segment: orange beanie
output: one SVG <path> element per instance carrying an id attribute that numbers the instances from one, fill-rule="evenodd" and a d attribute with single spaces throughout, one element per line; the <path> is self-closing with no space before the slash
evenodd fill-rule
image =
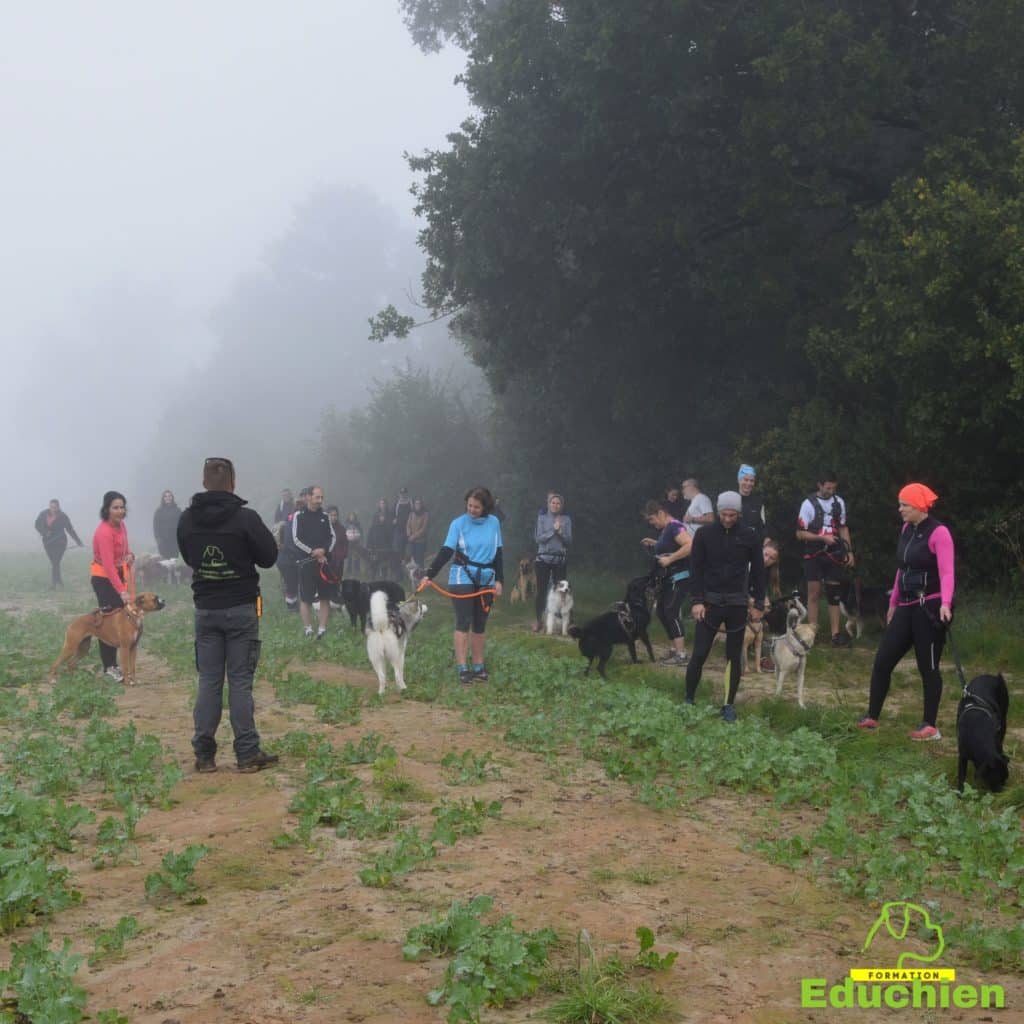
<path id="1" fill-rule="evenodd" d="M 929 511 L 931 507 L 938 499 L 938 495 L 925 485 L 920 483 L 910 483 L 900 490 L 898 496 L 899 500 L 925 512 Z"/>

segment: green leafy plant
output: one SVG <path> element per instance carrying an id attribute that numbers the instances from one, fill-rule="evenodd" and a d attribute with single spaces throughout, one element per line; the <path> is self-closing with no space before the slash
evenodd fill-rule
<path id="1" fill-rule="evenodd" d="M 480 896 L 466 905 L 454 902 L 444 917 L 409 931 L 402 953 L 408 959 L 416 959 L 425 952 L 453 955 L 447 967 L 442 986 L 428 993 L 427 1000 L 431 1005 L 448 1005 L 448 1022 L 478 1022 L 484 1006 L 501 1007 L 533 994 L 540 986 L 540 972 L 547 962 L 550 949 L 556 941 L 555 933 L 548 928 L 532 932 L 519 932 L 514 928 L 511 916 L 506 916 L 490 925 L 480 919 L 493 905 L 492 897 Z"/>
<path id="2" fill-rule="evenodd" d="M 501 778 L 500 768 L 495 764 L 490 751 L 480 754 L 468 749 L 460 753 L 450 752 L 441 759 L 440 765 L 446 772 L 449 782 L 455 785 L 478 784 L 493 779 Z"/>
<path id="3" fill-rule="evenodd" d="M 376 857 L 371 867 L 360 871 L 359 878 L 364 885 L 382 888 L 390 886 L 398 875 L 407 873 L 419 865 L 437 856 L 437 849 L 431 840 L 421 835 L 418 827 L 412 826 L 397 833 L 392 849 Z"/>
<path id="4" fill-rule="evenodd" d="M 162 859 L 163 870 L 149 874 L 145 880 L 145 892 L 147 898 L 154 898 L 165 892 L 180 898 L 188 896 L 197 890 L 193 877 L 198 862 L 210 852 L 209 846 L 201 845 L 189 845 L 180 853 L 168 852 Z M 188 900 L 192 903 L 205 903 L 205 898 L 198 896 Z"/>
<path id="5" fill-rule="evenodd" d="M 481 834 L 486 819 L 500 817 L 502 806 L 501 800 L 488 801 L 477 798 L 452 802 L 444 800 L 430 811 L 437 818 L 430 838 L 446 845 L 454 845 L 460 837 Z"/>
<path id="6" fill-rule="evenodd" d="M 389 744 L 382 743 L 381 736 L 373 731 L 360 738 L 358 745 L 348 740 L 340 754 L 341 758 L 348 764 L 371 764 L 377 760 L 397 758 L 396 750 Z"/>
<path id="7" fill-rule="evenodd" d="M 655 938 L 653 931 L 645 926 L 639 926 L 635 932 L 640 944 L 640 950 L 635 956 L 633 962 L 635 966 L 657 971 L 663 971 L 668 969 L 674 964 L 678 957 L 678 951 L 672 951 L 662 956 L 654 950 Z"/>
<path id="8" fill-rule="evenodd" d="M 74 979 L 84 958 L 71 952 L 71 942 L 66 938 L 59 950 L 50 949 L 50 935 L 45 930 L 35 933 L 26 943 L 12 943 L 10 968 L 0 973 L 0 991 L 11 991 L 10 1009 L 20 1016 L 13 1018 L 40 1024 L 75 1024 L 82 1019 L 86 1000 L 85 990 L 75 984 Z"/>
<path id="9" fill-rule="evenodd" d="M 93 953 L 89 956 L 89 964 L 94 965 L 103 959 L 123 953 L 124 944 L 139 933 L 139 925 L 137 919 L 131 916 L 122 916 L 112 928 L 100 931 L 95 937 Z"/>

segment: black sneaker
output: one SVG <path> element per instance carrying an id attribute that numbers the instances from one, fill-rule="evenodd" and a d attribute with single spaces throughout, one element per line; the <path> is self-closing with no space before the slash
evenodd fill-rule
<path id="1" fill-rule="evenodd" d="M 847 648 L 853 646 L 850 637 L 845 633 L 836 633 L 831 638 L 831 645 L 836 648 Z"/>
<path id="2" fill-rule="evenodd" d="M 471 669 L 467 668 L 459 670 L 458 675 L 459 682 L 464 685 L 468 685 L 472 683 L 476 677 L 474 673 Z"/>
<path id="3" fill-rule="evenodd" d="M 197 756 L 195 763 L 195 771 L 199 773 L 212 773 L 217 771 L 217 767 L 214 756 Z"/>
<path id="4" fill-rule="evenodd" d="M 260 750 L 255 753 L 237 762 L 237 770 L 241 773 L 252 773 L 257 772 L 274 765 L 279 762 L 279 756 L 275 754 L 270 754 Z"/>
<path id="5" fill-rule="evenodd" d="M 489 679 L 489 674 L 484 666 L 472 669 L 473 678 L 478 681 L 487 682 Z"/>

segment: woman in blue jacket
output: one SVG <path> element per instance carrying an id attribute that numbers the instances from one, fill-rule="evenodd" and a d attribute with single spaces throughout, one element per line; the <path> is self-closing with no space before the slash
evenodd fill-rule
<path id="1" fill-rule="evenodd" d="M 433 580 L 448 561 L 452 560 L 447 590 L 452 594 L 455 615 L 454 644 L 459 682 L 468 684 L 475 680 L 486 681 L 489 677 L 485 664 L 485 630 L 492 597 L 501 597 L 503 581 L 503 559 L 500 521 L 492 514 L 495 500 L 488 489 L 475 486 L 464 495 L 466 512 L 451 522 L 444 544 L 426 572 L 427 579 Z M 478 591 L 494 591 L 481 596 Z M 467 658 L 472 653 L 472 665 Z"/>

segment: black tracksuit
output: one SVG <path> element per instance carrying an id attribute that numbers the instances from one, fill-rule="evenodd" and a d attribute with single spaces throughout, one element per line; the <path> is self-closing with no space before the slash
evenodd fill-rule
<path id="1" fill-rule="evenodd" d="M 701 679 L 702 670 L 720 624 L 726 625 L 727 687 L 725 704 L 733 704 L 740 681 L 743 639 L 747 618 L 748 595 L 752 593 L 756 609 L 764 608 L 765 578 L 761 542 L 754 530 L 739 523 L 728 529 L 717 521 L 700 528 L 694 537 L 691 553 L 691 587 L 693 604 L 705 604 L 705 618 L 697 622 L 694 649 L 686 676 L 686 698 L 692 702 Z"/>

